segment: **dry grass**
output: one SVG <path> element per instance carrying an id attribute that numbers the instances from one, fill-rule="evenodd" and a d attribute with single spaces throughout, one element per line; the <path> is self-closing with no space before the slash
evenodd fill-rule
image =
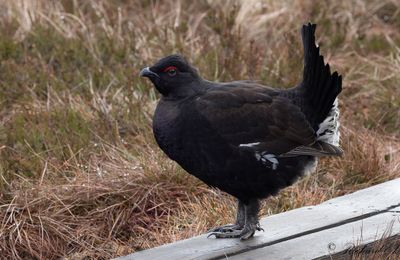
<path id="1" fill-rule="evenodd" d="M 204 77 L 211 80 L 258 79 L 269 85 L 289 87 L 297 83 L 302 73 L 302 56 L 299 33 L 300 24 L 310 21 L 319 24 L 317 33 L 322 52 L 333 67 L 344 75 L 344 89 L 341 98 L 344 158 L 321 161 L 318 172 L 285 190 L 278 196 L 267 200 L 263 214 L 270 214 L 322 201 L 400 176 L 400 57 L 400 6 L 398 1 L 386 0 L 356 1 L 257 1 L 145 1 L 65 0 L 61 1 L 7 0 L 0 3 L 0 220 L 0 249 L 4 258 L 69 259 L 108 258 L 196 235 L 215 225 L 232 221 L 234 215 L 233 198 L 211 189 L 187 174 L 162 154 L 155 144 L 151 132 L 151 116 L 158 96 L 151 86 L 136 76 L 142 67 L 165 55 L 176 52 L 182 52 L 197 66 Z"/>
<path id="2" fill-rule="evenodd" d="M 319 258 L 317 260 L 357 260 L 372 259 L 377 260 L 381 259 L 394 260 L 399 259 L 400 255 L 400 237 L 392 232 L 393 222 L 388 227 L 384 234 L 380 237 L 375 237 L 376 241 L 365 245 L 360 245 L 362 242 L 362 240 L 356 242 L 353 246 L 346 250 L 342 252 L 332 255 Z"/>
<path id="3" fill-rule="evenodd" d="M 336 260 L 343 259 L 359 260 L 368 259 L 379 259 L 394 260 L 399 259 L 400 255 L 400 240 L 399 236 L 395 236 L 391 238 L 384 238 L 380 239 L 376 242 L 365 246 L 355 248 L 347 252 L 347 257 L 345 254 L 342 259 L 341 257 Z"/>

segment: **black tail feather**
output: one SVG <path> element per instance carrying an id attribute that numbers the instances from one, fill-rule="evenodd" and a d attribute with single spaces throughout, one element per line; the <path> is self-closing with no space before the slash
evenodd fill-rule
<path id="1" fill-rule="evenodd" d="M 325 65 L 323 57 L 319 53 L 319 47 L 316 46 L 315 41 L 315 35 L 316 25 L 310 23 L 307 25 L 303 25 L 301 32 L 302 36 L 304 51 L 304 70 L 302 87 L 305 89 L 305 95 L 309 102 L 311 112 L 307 116 L 314 125 L 312 126 L 315 127 L 325 119 L 330 111 L 337 96 L 342 91 L 342 77 L 337 72 L 331 73 L 329 64 Z"/>
<path id="2" fill-rule="evenodd" d="M 322 141 L 318 141 L 309 146 L 299 146 L 288 152 L 284 154 L 278 155 L 281 157 L 290 157 L 302 155 L 318 156 L 340 156 L 343 154 L 343 150 L 339 147 Z"/>

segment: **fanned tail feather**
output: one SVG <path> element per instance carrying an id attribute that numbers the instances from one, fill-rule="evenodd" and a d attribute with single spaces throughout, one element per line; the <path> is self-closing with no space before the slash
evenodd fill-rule
<path id="1" fill-rule="evenodd" d="M 331 73 L 329 64 L 325 65 L 323 57 L 319 53 L 319 47 L 316 46 L 315 41 L 315 33 L 316 25 L 310 23 L 302 27 L 302 35 L 304 50 L 304 70 L 302 87 L 305 91 L 305 95 L 313 112 L 308 115 L 311 122 L 314 123 L 313 127 L 323 122 L 328 115 L 333 106 L 335 100 L 342 89 L 342 77 L 337 72 Z"/>
<path id="2" fill-rule="evenodd" d="M 339 112 L 337 102 L 337 97 L 342 89 L 342 78 L 337 72 L 331 73 L 329 64 L 325 64 L 324 61 L 323 56 L 320 55 L 319 50 L 315 43 L 315 33 L 316 25 L 309 23 L 308 25 L 304 25 L 301 31 L 304 49 L 304 68 L 303 81 L 301 87 L 307 101 L 308 107 L 305 112 L 307 117 L 311 123 L 318 136 L 318 140 L 337 146 L 339 143 L 339 120 L 338 122 Z"/>

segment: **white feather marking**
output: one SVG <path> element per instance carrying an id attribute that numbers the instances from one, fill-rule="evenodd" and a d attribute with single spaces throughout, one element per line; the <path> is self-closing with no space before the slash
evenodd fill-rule
<path id="1" fill-rule="evenodd" d="M 276 170 L 279 164 L 279 162 L 275 155 L 273 154 L 268 154 L 265 152 L 261 153 L 255 153 L 255 156 L 257 160 L 262 162 L 264 164 L 271 164 L 271 168 L 274 170 Z"/>
<path id="2" fill-rule="evenodd" d="M 303 174 L 307 176 L 308 175 L 312 174 L 311 173 L 315 172 L 318 164 L 318 159 L 314 157 L 314 160 L 310 161 L 309 163 L 305 165 Z"/>
<path id="3" fill-rule="evenodd" d="M 339 120 L 339 116 L 338 99 L 336 98 L 334 102 L 333 106 L 328 115 L 325 119 L 319 126 L 317 133 L 317 140 L 318 140 L 337 146 L 339 145 L 340 135 L 339 128 L 340 124 Z"/>
<path id="4" fill-rule="evenodd" d="M 260 144 L 260 142 L 256 142 L 252 143 L 240 144 L 239 147 L 252 147 Z"/>

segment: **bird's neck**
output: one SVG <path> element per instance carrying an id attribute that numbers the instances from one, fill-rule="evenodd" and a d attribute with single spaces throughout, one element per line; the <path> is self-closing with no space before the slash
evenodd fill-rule
<path id="1" fill-rule="evenodd" d="M 206 92 L 207 87 L 206 86 L 200 78 L 199 80 L 193 81 L 189 83 L 184 85 L 176 86 L 172 87 L 168 94 L 162 96 L 164 100 L 184 100 L 198 96 Z"/>

